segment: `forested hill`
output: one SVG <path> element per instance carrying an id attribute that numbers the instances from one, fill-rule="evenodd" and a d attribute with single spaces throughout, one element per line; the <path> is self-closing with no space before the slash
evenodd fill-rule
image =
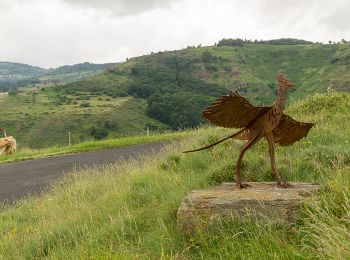
<path id="1" fill-rule="evenodd" d="M 189 47 L 183 50 L 158 53 L 130 59 L 123 64 L 119 64 L 103 73 L 85 81 L 71 83 L 59 88 L 62 93 L 70 94 L 77 92 L 105 93 L 112 97 L 125 96 L 129 95 L 147 100 L 147 115 L 159 120 L 175 129 L 181 127 L 192 127 L 200 124 L 200 111 L 216 97 L 231 90 L 236 90 L 255 103 L 272 103 L 276 96 L 277 89 L 275 77 L 277 73 L 282 72 L 286 74 L 298 87 L 289 94 L 289 100 L 304 98 L 313 93 L 325 91 L 329 89 L 341 91 L 350 91 L 350 43 L 328 44 L 316 44 L 300 40 L 286 39 L 261 42 L 248 42 L 224 39 L 215 46 L 205 47 Z"/>
<path id="2" fill-rule="evenodd" d="M 7 62 L 0 62 L 0 92 L 6 92 L 13 88 L 24 87 L 29 85 L 38 84 L 56 84 L 67 83 L 84 79 L 95 75 L 115 65 L 115 63 L 97 64 L 87 63 L 83 63 L 72 65 L 67 65 L 59 67 L 55 69 L 46 69 L 42 68 L 19 63 Z"/>

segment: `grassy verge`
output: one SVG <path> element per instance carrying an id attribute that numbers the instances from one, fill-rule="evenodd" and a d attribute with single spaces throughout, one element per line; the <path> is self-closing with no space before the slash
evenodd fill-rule
<path id="1" fill-rule="evenodd" d="M 11 155 L 6 155 L 0 156 L 0 164 L 12 162 L 45 157 L 66 154 L 108 149 L 132 145 L 149 143 L 162 141 L 182 139 L 189 135 L 190 135 L 190 131 L 185 131 L 181 132 L 175 132 L 171 133 L 161 134 L 146 136 L 139 136 L 125 137 L 117 139 L 108 139 L 100 141 L 92 141 L 84 142 L 77 144 L 69 146 L 56 146 L 48 148 L 36 149 L 27 148 L 23 148 Z"/>
<path id="2" fill-rule="evenodd" d="M 230 132 L 219 128 L 201 129 L 179 145 L 171 145 L 160 155 L 149 155 L 136 162 L 126 162 L 103 169 L 91 169 L 77 174 L 73 173 L 54 185 L 52 189 L 40 198 L 31 197 L 19 202 L 14 206 L 4 206 L 0 215 L 0 258 L 16 259 L 29 258 L 69 259 L 74 258 L 111 259 L 152 259 L 167 258 L 186 259 L 192 258 L 211 259 L 350 259 L 350 233 L 350 153 L 349 148 L 350 124 L 348 117 L 350 102 L 350 94 L 334 93 L 314 96 L 304 102 L 292 105 L 287 112 L 295 119 L 315 122 L 317 125 L 304 140 L 290 147 L 277 149 L 277 164 L 283 177 L 291 181 L 303 181 L 320 182 L 322 189 L 320 195 L 303 207 L 297 223 L 291 226 L 280 226 L 273 223 L 257 224 L 254 220 L 222 222 L 208 229 L 199 230 L 197 236 L 185 236 L 176 229 L 176 213 L 181 201 L 191 190 L 216 185 L 223 181 L 233 180 L 234 161 L 237 155 L 237 143 L 229 141 L 210 150 L 189 154 L 181 154 L 183 150 L 206 144 L 226 135 Z M 248 151 L 244 159 L 243 178 L 250 181 L 273 181 L 273 175 L 270 168 L 266 142 L 261 142 Z"/>

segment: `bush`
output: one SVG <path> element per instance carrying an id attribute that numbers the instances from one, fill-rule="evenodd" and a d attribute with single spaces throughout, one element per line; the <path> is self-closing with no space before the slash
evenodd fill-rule
<path id="1" fill-rule="evenodd" d="M 108 136 L 108 133 L 106 129 L 102 128 L 96 128 L 93 126 L 90 131 L 91 137 L 92 135 L 95 139 L 99 140 L 104 139 Z"/>
<path id="2" fill-rule="evenodd" d="M 211 61 L 212 59 L 213 61 L 213 55 L 208 50 L 204 52 L 203 51 L 201 58 L 202 62 L 207 63 Z"/>
<path id="3" fill-rule="evenodd" d="M 17 95 L 18 93 L 18 88 L 17 87 L 13 87 L 8 91 L 8 95 L 13 96 Z"/>
<path id="4" fill-rule="evenodd" d="M 86 107 L 90 107 L 90 104 L 85 102 L 83 103 L 82 103 L 78 106 L 80 107 L 84 107 L 82 108 Z"/>

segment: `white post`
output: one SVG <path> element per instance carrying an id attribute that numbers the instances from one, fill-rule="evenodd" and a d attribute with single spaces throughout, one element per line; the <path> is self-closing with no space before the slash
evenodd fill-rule
<path id="1" fill-rule="evenodd" d="M 149 127 L 147 127 L 147 136 L 149 136 Z"/>
<path id="2" fill-rule="evenodd" d="M 68 146 L 72 145 L 71 144 L 71 132 L 68 133 L 68 140 L 69 138 L 68 142 L 69 140 Z"/>

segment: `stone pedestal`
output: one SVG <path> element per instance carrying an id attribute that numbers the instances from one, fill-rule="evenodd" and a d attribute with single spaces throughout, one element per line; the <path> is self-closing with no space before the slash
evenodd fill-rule
<path id="1" fill-rule="evenodd" d="M 250 215 L 258 219 L 266 219 L 274 221 L 278 223 L 292 223 L 296 220 L 298 208 L 305 199 L 309 198 L 319 190 L 319 185 L 310 183 L 290 183 L 294 187 L 289 189 L 278 188 L 275 182 L 250 182 L 251 187 L 246 189 L 237 189 L 234 183 L 224 183 L 218 186 L 204 190 L 193 190 L 182 202 L 177 213 L 177 220 L 178 228 L 187 233 L 192 233 L 195 229 L 197 225 L 209 224 L 218 219 L 227 218 L 245 218 Z"/>

